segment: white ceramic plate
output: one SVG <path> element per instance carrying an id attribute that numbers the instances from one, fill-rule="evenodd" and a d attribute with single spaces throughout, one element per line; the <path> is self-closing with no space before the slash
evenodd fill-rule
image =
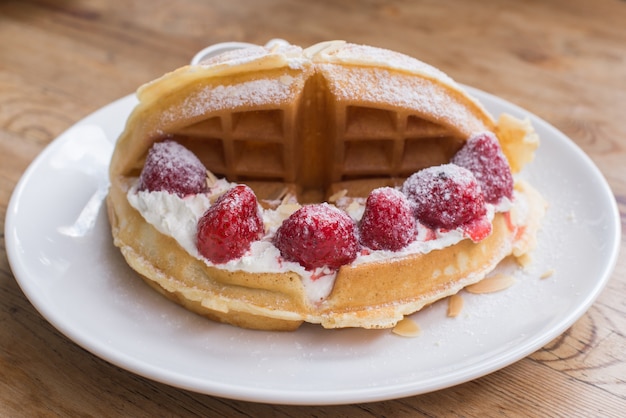
<path id="1" fill-rule="evenodd" d="M 26 296 L 46 319 L 79 345 L 107 361 L 138 374 L 174 386 L 211 395 L 260 402 L 292 404 L 337 404 L 382 400 L 424 393 L 466 382 L 506 366 L 534 352 L 569 328 L 590 306 L 608 281 L 617 257 L 621 231 L 615 199 L 597 167 L 568 138 L 542 120 L 505 101 L 470 88 L 494 115 L 506 112 L 531 119 L 543 141 L 535 161 L 526 169 L 526 177 L 541 190 L 550 205 L 529 272 L 516 274 L 517 283 L 506 291 L 487 295 L 464 294 L 465 306 L 459 318 L 446 318 L 446 303 L 438 303 L 412 316 L 423 330 L 418 338 L 401 338 L 386 330 L 327 330 L 307 325 L 292 333 L 250 331 L 215 323 L 179 308 L 146 286 L 125 263 L 112 241 L 102 200 L 107 190 L 107 168 L 112 148 L 136 99 L 130 95 L 105 107 L 76 124 L 47 147 L 25 172 L 11 199 L 6 220 L 6 246 L 12 269 Z M 538 277 L 552 268 L 555 274 L 545 280 Z"/>

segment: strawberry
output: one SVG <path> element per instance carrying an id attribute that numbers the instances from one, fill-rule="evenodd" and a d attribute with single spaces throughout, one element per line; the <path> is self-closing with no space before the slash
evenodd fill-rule
<path id="1" fill-rule="evenodd" d="M 274 244 L 285 259 L 297 262 L 309 270 L 326 266 L 332 269 L 337 269 L 343 265 L 352 262 L 356 257 L 360 248 L 356 232 L 356 226 L 353 220 L 344 212 L 326 203 L 303 206 L 287 218 L 278 229 L 273 239 Z"/>
<path id="2" fill-rule="evenodd" d="M 416 223 L 411 206 L 405 195 L 395 189 L 388 187 L 383 187 L 372 191 L 367 199 L 363 216 L 359 224 L 360 238 L 363 245 L 375 250 L 385 250 L 398 251 L 406 246 L 416 238 Z"/>
<path id="3" fill-rule="evenodd" d="M 190 151 L 178 143 L 171 140 L 166 140 L 154 144 L 149 151 L 139 179 L 138 191 L 164 191 L 184 197 L 187 195 L 201 193 L 207 190 L 206 177 L 206 169 L 200 160 Z"/>
<path id="4" fill-rule="evenodd" d="M 509 164 L 501 149 L 498 140 L 494 134 L 490 132 L 484 132 L 470 137 L 465 144 L 452 159 L 451 162 L 472 171 L 481 187 L 487 203 L 497 204 L 503 197 L 512 198 L 513 192 L 513 180 Z"/>
<path id="5" fill-rule="evenodd" d="M 454 164 L 445 164 L 420 170 L 408 178 L 403 185 L 402 191 L 414 205 L 414 213 L 418 221 L 431 228 L 455 229 L 478 219 L 486 214 L 486 209 L 483 195 L 480 186 L 471 171 Z"/>
<path id="6" fill-rule="evenodd" d="M 252 190 L 246 185 L 237 185 L 218 198 L 216 202 L 205 212 L 198 222 L 197 233 L 197 247 L 201 255 L 217 265 L 240 257 L 248 250 L 253 242 L 262 238 L 264 232 L 263 223 L 256 196 Z"/>
<path id="7" fill-rule="evenodd" d="M 481 217 L 467 224 L 462 227 L 464 234 L 468 237 L 474 242 L 479 242 L 491 234 L 492 230 L 492 224 L 487 217 Z"/>

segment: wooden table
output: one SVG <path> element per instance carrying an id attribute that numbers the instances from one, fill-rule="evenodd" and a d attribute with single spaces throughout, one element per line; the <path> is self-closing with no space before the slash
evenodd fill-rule
<path id="1" fill-rule="evenodd" d="M 264 43 L 275 36 L 305 46 L 324 40 L 341 39 L 395 49 L 440 67 L 454 78 L 518 104 L 553 124 L 576 142 L 601 169 L 616 196 L 624 225 L 626 216 L 626 2 L 617 0 L 528 2 L 485 1 L 481 2 L 447 1 L 323 1 L 254 0 L 205 1 L 195 0 L 110 2 L 102 0 L 38 0 L 6 1 L 0 1 L 0 216 L 2 232 L 11 192 L 28 165 L 52 140 L 78 120 L 114 100 L 133 92 L 139 85 L 188 62 L 195 52 L 210 44 L 225 41 Z M 587 313 L 560 337 L 518 363 L 474 381 L 425 395 L 374 403 L 328 407 L 269 405 L 222 399 L 177 389 L 138 376 L 107 363 L 77 346 L 43 319 L 25 297 L 10 270 L 3 239 L 0 266 L 0 416 L 302 416 L 623 416 L 626 412 L 626 263 L 621 258 L 607 287 Z"/>

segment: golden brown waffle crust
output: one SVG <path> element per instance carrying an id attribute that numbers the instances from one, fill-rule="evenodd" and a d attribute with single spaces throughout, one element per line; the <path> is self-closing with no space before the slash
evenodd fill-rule
<path id="1" fill-rule="evenodd" d="M 530 159 L 537 142 L 528 126 L 514 119 L 501 118 L 498 123 L 472 98 L 442 72 L 415 59 L 391 51 L 334 41 L 303 49 L 290 45 L 271 50 L 260 48 L 234 52 L 199 65 L 183 67 L 139 88 L 139 103 L 131 115 L 114 151 L 110 167 L 111 188 L 106 203 L 115 246 L 119 247 L 127 263 L 153 288 L 190 310 L 215 320 L 247 328 L 269 330 L 294 330 L 304 322 L 319 324 L 326 328 L 360 327 L 367 328 L 392 328 L 401 318 L 484 278 L 503 258 L 532 250 L 544 208 L 542 197 L 523 181 L 515 185 L 531 209 L 524 219 L 512 223 L 510 212 L 495 214 L 492 235 L 477 244 L 468 239 L 443 249 L 380 262 L 343 266 L 338 272 L 331 294 L 321 303 L 311 303 L 298 273 L 255 273 L 225 270 L 193 257 L 172 238 L 157 231 L 126 199 L 132 179 L 138 175 L 150 145 L 168 135 L 186 142 L 211 171 L 216 171 L 233 181 L 252 178 L 271 187 L 273 183 L 294 185 L 297 194 L 305 200 L 323 199 L 338 188 L 366 184 L 370 189 L 380 181 L 405 178 L 425 163 L 409 155 L 409 141 L 417 134 L 431 135 L 430 144 L 448 140 L 444 156 L 448 156 L 470 136 L 479 131 L 495 131 L 516 172 Z M 253 143 L 245 134 L 238 138 L 233 115 L 266 115 L 280 108 L 282 137 L 272 138 L 272 130 L 263 143 Z M 280 169 L 276 172 L 244 163 L 248 153 L 273 141 L 281 144 Z M 354 129 L 346 121 L 355 109 L 365 115 L 392 115 L 394 130 L 379 133 L 375 126 L 363 128 L 363 118 Z M 381 172 L 360 163 L 358 158 L 374 141 L 388 152 L 389 165 Z M 309 172 L 291 161 L 305 152 L 311 161 Z M 210 154 L 219 136 L 222 157 Z M 211 131 L 215 119 L 223 126 L 228 122 L 230 129 Z M 324 147 L 324 154 L 313 148 L 303 150 L 302 142 Z M 228 148 L 237 149 L 237 141 L 243 144 L 229 161 Z M 350 154 L 360 144 L 366 144 L 362 151 Z M 212 133 L 198 135 L 198 126 Z M 414 89 L 417 93 L 406 95 L 406 88 Z M 366 137 L 354 138 L 354 131 Z M 426 165 L 443 163 L 435 159 Z"/>

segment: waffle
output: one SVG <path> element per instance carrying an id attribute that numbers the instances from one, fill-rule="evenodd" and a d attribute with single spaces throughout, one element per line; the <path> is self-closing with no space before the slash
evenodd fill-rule
<path id="1" fill-rule="evenodd" d="M 130 266 L 153 288 L 190 310 L 219 321 L 247 328 L 271 330 L 296 330 L 304 321 L 330 327 L 392 328 L 401 318 L 482 279 L 510 254 L 520 255 L 532 249 L 543 210 L 542 197 L 525 182 L 516 182 L 516 193 L 526 210 L 495 213 L 491 235 L 477 244 L 467 239 L 439 250 L 341 266 L 328 293 L 322 300 L 312 301 L 302 275 L 296 271 L 250 271 L 224 268 L 195 257 L 172 237 L 160 232 L 129 203 L 127 195 L 142 168 L 149 148 L 154 142 L 170 138 L 190 149 L 215 176 L 250 185 L 261 202 L 274 202 L 288 194 L 302 204 L 331 200 L 339 193 L 356 199 L 381 186 L 398 186 L 413 173 L 425 167 L 447 163 L 474 132 L 495 131 L 515 173 L 531 158 L 538 142 L 529 125 L 506 115 L 496 122 L 479 103 L 442 72 L 415 59 L 391 51 L 336 41 L 305 48 L 280 44 L 271 49 L 255 47 L 225 53 L 196 65 L 183 67 L 139 88 L 139 101 L 117 143 L 110 165 L 111 188 L 106 202 L 114 240 Z"/>

